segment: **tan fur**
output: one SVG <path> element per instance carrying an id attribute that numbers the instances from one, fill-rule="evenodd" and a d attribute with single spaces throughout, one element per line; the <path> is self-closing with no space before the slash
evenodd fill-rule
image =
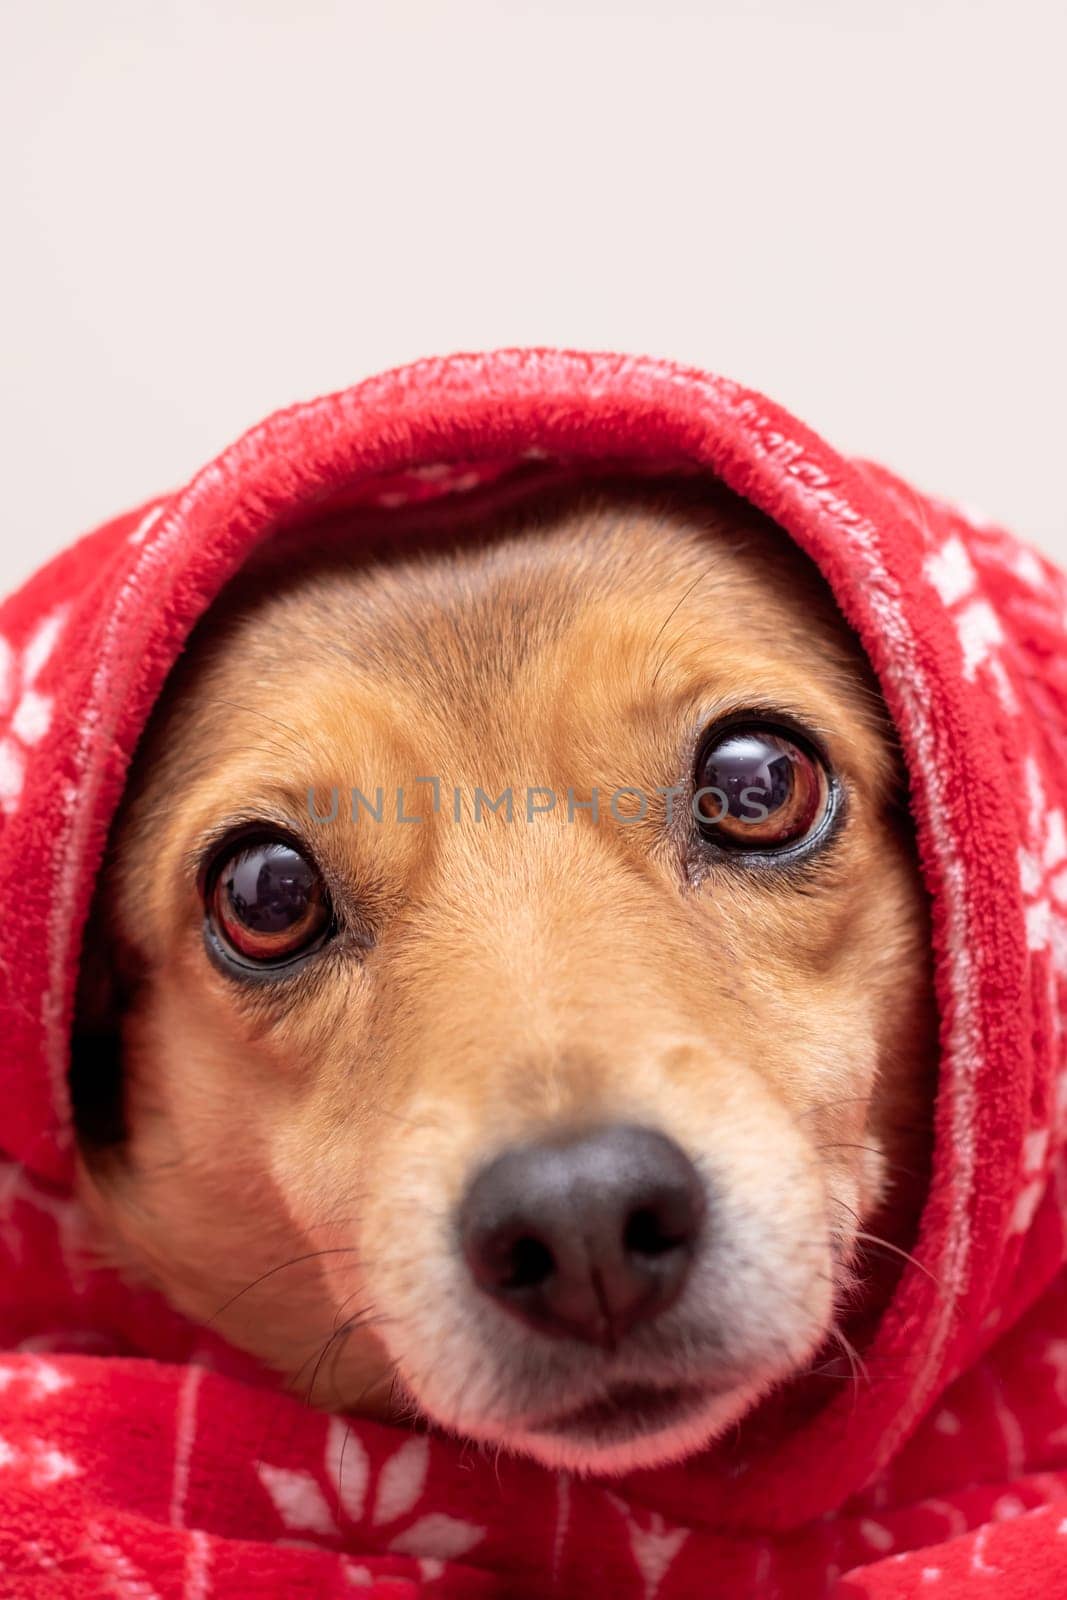
<path id="1" fill-rule="evenodd" d="M 914 1198 L 886 1180 L 896 1169 L 919 1170 L 933 1032 L 926 920 L 886 717 L 867 666 L 815 570 L 770 526 L 734 501 L 650 492 L 565 499 L 491 520 L 471 549 L 382 566 L 334 556 L 234 584 L 196 636 L 140 755 L 115 840 L 96 925 L 129 989 L 123 1029 L 128 1140 L 118 1151 L 85 1154 L 82 1180 L 106 1250 L 189 1313 L 268 1361 L 318 1404 L 382 1415 L 420 1413 L 454 1430 L 580 1468 L 615 1470 L 684 1453 L 725 1428 L 778 1379 L 810 1362 L 828 1333 L 862 1227 L 907 1232 Z M 719 1249 L 685 1301 L 612 1357 L 535 1338 L 481 1298 L 466 1279 L 453 1234 L 452 1211 L 471 1176 L 495 1152 L 553 1126 L 632 1120 L 670 1133 L 714 1183 L 722 1204 Z M 847 792 L 847 819 L 832 849 L 799 874 L 724 870 L 706 861 L 684 823 L 666 827 L 662 799 L 637 823 L 558 810 L 526 823 L 518 798 L 529 784 L 558 792 L 668 787 L 685 779 L 700 732 L 723 713 L 751 707 L 787 712 L 822 738 Z M 347 938 L 284 984 L 238 987 L 206 958 L 196 872 L 227 821 L 276 819 L 307 839 L 350 919 Z M 708 1403 L 673 1431 L 582 1453 L 537 1432 L 537 1418 L 602 1391 L 609 1380 L 670 1375 L 709 1381 Z M 516 817 L 451 818 L 451 787 L 516 792 Z M 385 787 L 385 821 L 351 823 L 346 796 Z M 426 820 L 406 825 L 389 813 L 398 784 Z M 324 809 L 339 786 L 338 820 L 310 822 L 308 786 Z M 441 815 L 417 779 L 434 773 L 444 781 Z M 694 1335 L 702 1320 L 717 1327 L 713 1357 Z"/>

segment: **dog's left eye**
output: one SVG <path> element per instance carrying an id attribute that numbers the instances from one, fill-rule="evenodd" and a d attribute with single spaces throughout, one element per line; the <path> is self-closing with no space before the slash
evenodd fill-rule
<path id="1" fill-rule="evenodd" d="M 309 952 L 326 937 L 333 919 L 326 890 L 317 868 L 287 839 L 269 839 L 245 842 L 221 854 L 209 877 L 206 909 L 213 928 L 225 949 L 243 962 L 265 967 L 281 966 Z"/>
<path id="2" fill-rule="evenodd" d="M 818 832 L 831 807 L 831 783 L 827 769 L 816 752 L 799 739 L 773 726 L 756 723 L 729 727 L 707 737 L 696 762 L 694 809 L 702 835 L 726 850 L 775 851 L 800 843 Z"/>

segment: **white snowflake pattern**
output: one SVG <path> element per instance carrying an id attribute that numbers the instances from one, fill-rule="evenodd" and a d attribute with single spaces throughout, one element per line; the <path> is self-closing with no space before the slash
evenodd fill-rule
<path id="1" fill-rule="evenodd" d="M 1010 714 L 1018 715 L 1019 707 L 1014 688 L 1000 656 L 1005 638 L 1000 616 L 978 591 L 979 577 L 966 546 L 958 534 L 952 534 L 927 554 L 923 566 L 924 575 L 944 606 L 956 631 L 962 653 L 964 677 L 973 683 L 981 666 L 989 671 L 1001 703 Z"/>
<path id="2" fill-rule="evenodd" d="M 1026 904 L 1027 945 L 1031 951 L 1050 950 L 1055 968 L 1067 971 L 1067 824 L 1062 808 L 1049 806 L 1038 764 L 1030 757 L 1024 768 L 1029 808 L 1029 842 L 1020 852 L 1020 876 Z"/>
<path id="3" fill-rule="evenodd" d="M 50 1362 L 41 1359 L 33 1360 L 24 1359 L 13 1365 L 0 1363 L 0 1394 L 15 1385 L 20 1386 L 25 1394 L 34 1399 L 45 1399 L 70 1386 L 72 1379 Z"/>
<path id="4" fill-rule="evenodd" d="M 639 1517 L 628 1502 L 606 1490 L 605 1497 L 626 1524 L 632 1556 L 642 1579 L 644 1600 L 655 1600 L 667 1572 L 688 1538 L 690 1529 L 669 1525 L 659 1513 L 650 1512 Z"/>
<path id="5" fill-rule="evenodd" d="M 284 1468 L 261 1462 L 256 1465 L 259 1478 L 284 1526 L 292 1533 L 341 1540 L 345 1524 L 365 1525 L 386 1532 L 388 1552 L 419 1558 L 422 1581 L 429 1582 L 443 1573 L 445 1562 L 463 1557 L 485 1538 L 485 1528 L 443 1512 L 415 1514 L 423 1495 L 430 1466 L 430 1440 L 417 1435 L 400 1444 L 375 1475 L 365 1445 L 341 1418 L 334 1417 L 328 1425 L 323 1480 L 305 1468 Z"/>
<path id="6" fill-rule="evenodd" d="M 977 576 L 965 546 L 958 536 L 953 535 L 927 556 L 924 565 L 925 576 L 935 589 L 946 607 L 950 607 L 975 589 L 977 581 Z"/>
<path id="7" fill-rule="evenodd" d="M 1022 1183 L 1013 1210 L 1009 1231 L 1014 1234 L 1021 1234 L 1027 1231 L 1045 1190 L 1047 1179 L 1047 1158 L 1050 1140 L 1049 1129 L 1037 1128 L 1029 1133 L 1024 1141 Z"/>
<path id="8" fill-rule="evenodd" d="M 1053 1032 L 1053 1051 L 1062 1051 L 1064 1043 L 1060 988 L 1067 976 L 1067 820 L 1061 807 L 1049 806 L 1038 764 L 1028 757 L 1024 768 L 1029 814 L 1028 836 L 1019 853 L 1019 872 L 1024 901 L 1027 948 L 1046 962 L 1048 989 L 1048 1014 Z M 1061 1080 L 1058 1112 L 1061 1117 L 1067 1116 L 1067 1094 Z"/>
<path id="9" fill-rule="evenodd" d="M 1049 805 L 1040 767 L 1032 755 L 1025 758 L 1022 769 L 1027 811 L 1025 839 L 1019 850 L 1018 859 L 1027 949 L 1047 975 L 1048 1015 L 1053 1032 L 1053 1052 L 1059 1049 L 1060 1014 L 1058 989 L 1067 968 L 1067 828 L 1062 808 Z M 1049 1129 L 1035 1128 L 1029 1133 L 1024 1149 L 1022 1184 L 1013 1212 L 1011 1232 L 1025 1233 L 1045 1189 L 1050 1141 Z M 1067 1100 L 1062 1082 L 1057 1096 L 1056 1117 L 1061 1124 L 1067 1114 Z"/>
<path id="10" fill-rule="evenodd" d="M 38 677 L 56 648 L 69 608 L 62 606 L 53 610 L 37 625 L 20 653 L 0 634 L 0 720 L 7 723 L 6 731 L 0 738 L 0 810 L 10 813 L 16 808 L 23 788 L 27 751 L 44 737 L 50 726 L 53 707 L 52 697 L 41 693 L 37 687 Z"/>
<path id="11" fill-rule="evenodd" d="M 43 1490 L 67 1479 L 81 1475 L 81 1469 L 72 1457 L 53 1443 L 41 1437 L 34 1437 L 17 1446 L 0 1436 L 0 1469 L 21 1472 L 33 1488 Z"/>

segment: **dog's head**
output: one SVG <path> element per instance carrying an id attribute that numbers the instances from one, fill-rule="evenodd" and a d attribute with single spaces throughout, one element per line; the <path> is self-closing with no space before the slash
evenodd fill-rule
<path id="1" fill-rule="evenodd" d="M 87 969 L 104 953 L 122 1041 L 120 1126 L 109 1144 L 85 1137 L 84 1190 L 118 1260 L 152 1278 L 176 1304 L 286 1372 L 316 1403 L 389 1415 L 411 1408 L 454 1431 L 578 1469 L 614 1471 L 679 1456 L 723 1430 L 774 1383 L 808 1362 L 831 1330 L 859 1233 L 883 1199 L 894 1128 L 913 1118 L 931 1038 L 925 919 L 884 712 L 868 669 L 817 573 L 772 529 L 734 504 L 633 495 L 543 510 L 533 524 L 452 555 L 365 568 L 328 560 L 289 580 L 238 584 L 197 635 L 140 754 L 103 883 Z M 75 1096 L 88 1128 L 97 1089 L 80 1069 Z"/>

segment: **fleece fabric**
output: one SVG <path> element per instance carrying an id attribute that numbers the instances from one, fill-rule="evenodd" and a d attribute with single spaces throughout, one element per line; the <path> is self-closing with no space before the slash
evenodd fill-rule
<path id="1" fill-rule="evenodd" d="M 915 491 L 882 469 L 843 458 L 780 408 L 731 382 L 655 360 L 528 349 L 427 361 L 269 417 L 180 489 L 98 529 L 51 562 L 0 608 L 0 1597 L 243 1600 L 258 1596 L 609 1597 L 613 1600 L 893 1600 L 907 1596 L 1067 1596 L 1067 1025 L 1067 582 L 1045 560 L 998 528 Z M 613 1480 L 582 1479 L 479 1452 L 445 1436 L 313 1413 L 247 1368 L 234 1352 L 93 1260 L 74 1188 L 68 1065 L 76 969 L 93 882 L 136 740 L 191 626 L 262 541 L 345 507 L 405 505 L 604 470 L 714 475 L 770 516 L 818 563 L 873 662 L 907 759 L 919 853 L 932 904 L 941 1039 L 934 1166 L 914 1256 L 862 1353 L 863 1370 L 787 1427 L 751 1432 L 680 1465 Z"/>

